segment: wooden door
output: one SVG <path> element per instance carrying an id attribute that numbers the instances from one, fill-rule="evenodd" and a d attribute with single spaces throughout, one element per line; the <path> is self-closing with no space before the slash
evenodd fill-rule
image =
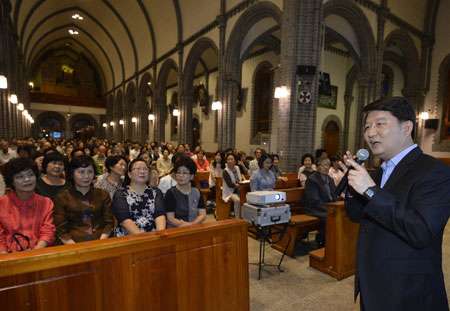
<path id="1" fill-rule="evenodd" d="M 330 157 L 337 153 L 339 146 L 339 128 L 336 122 L 334 121 L 330 121 L 326 126 L 324 136 L 324 147 Z"/>

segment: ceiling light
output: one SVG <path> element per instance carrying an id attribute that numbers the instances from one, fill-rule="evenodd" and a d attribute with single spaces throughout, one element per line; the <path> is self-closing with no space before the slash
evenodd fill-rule
<path id="1" fill-rule="evenodd" d="M 70 29 L 69 30 L 68 32 L 72 35 L 78 35 L 78 31 Z"/>
<path id="2" fill-rule="evenodd" d="M 135 117 L 133 117 L 132 120 L 133 123 L 136 123 L 137 122 L 137 118 Z"/>
<path id="3" fill-rule="evenodd" d="M 19 111 L 23 111 L 24 110 L 24 106 L 23 103 L 19 103 L 17 107 Z"/>
<path id="4" fill-rule="evenodd" d="M 3 75 L 0 75 L 0 89 L 7 89 L 8 85 L 7 84 L 7 77 Z"/>
<path id="5" fill-rule="evenodd" d="M 10 98 L 10 102 L 13 104 L 17 104 L 18 103 L 18 99 L 16 94 L 11 94 Z"/>
<path id="6" fill-rule="evenodd" d="M 276 87 L 274 97 L 277 98 L 285 98 L 289 95 L 288 94 L 286 86 L 282 86 L 280 87 Z"/>
<path id="7" fill-rule="evenodd" d="M 72 15 L 73 20 L 74 19 L 83 20 L 83 17 L 78 14 L 73 14 L 75 15 Z"/>
<path id="8" fill-rule="evenodd" d="M 148 116 L 148 120 L 154 120 L 155 118 L 156 117 L 152 114 L 149 114 Z"/>
<path id="9" fill-rule="evenodd" d="M 34 88 L 34 83 L 33 82 L 29 82 L 29 86 L 32 88 Z"/>
<path id="10" fill-rule="evenodd" d="M 173 116 L 179 116 L 180 114 L 179 110 L 178 109 L 174 109 L 173 112 Z"/>
<path id="11" fill-rule="evenodd" d="M 119 123 L 119 124 L 123 125 L 124 124 L 124 120 L 120 120 Z"/>
<path id="12" fill-rule="evenodd" d="M 107 123 L 103 123 L 103 127 L 106 128 L 107 127 Z"/>

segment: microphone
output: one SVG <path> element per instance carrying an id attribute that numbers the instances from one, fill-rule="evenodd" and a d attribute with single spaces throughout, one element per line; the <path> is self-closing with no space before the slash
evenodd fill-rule
<path id="1" fill-rule="evenodd" d="M 338 196 L 344 191 L 348 184 L 348 174 L 351 169 L 354 167 L 350 167 L 345 174 L 336 188 L 335 192 L 336 196 Z M 357 159 L 354 161 L 360 165 L 366 160 L 368 159 L 369 155 L 369 154 L 368 150 L 364 149 L 359 149 L 361 150 L 358 150 L 356 155 Z"/>

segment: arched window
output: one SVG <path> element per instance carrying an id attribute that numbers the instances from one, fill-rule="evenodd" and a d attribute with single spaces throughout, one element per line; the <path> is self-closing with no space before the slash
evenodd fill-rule
<path id="1" fill-rule="evenodd" d="M 266 68 L 261 68 L 257 73 L 255 77 L 254 98 L 253 123 L 253 136 L 270 133 L 271 109 L 273 94 L 272 86 L 273 84 L 273 73 L 270 69 Z"/>

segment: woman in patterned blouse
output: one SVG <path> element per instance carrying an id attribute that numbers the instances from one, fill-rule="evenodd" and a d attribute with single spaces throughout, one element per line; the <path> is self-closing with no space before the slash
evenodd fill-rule
<path id="1" fill-rule="evenodd" d="M 128 171 L 125 177 L 125 187 L 117 191 L 114 196 L 112 207 L 113 212 L 115 215 L 119 224 L 115 230 L 115 236 L 122 236 L 157 230 L 162 230 L 166 228 L 165 207 L 162 191 L 146 184 L 148 183 L 150 172 L 145 160 L 138 158 L 129 163 Z"/>

